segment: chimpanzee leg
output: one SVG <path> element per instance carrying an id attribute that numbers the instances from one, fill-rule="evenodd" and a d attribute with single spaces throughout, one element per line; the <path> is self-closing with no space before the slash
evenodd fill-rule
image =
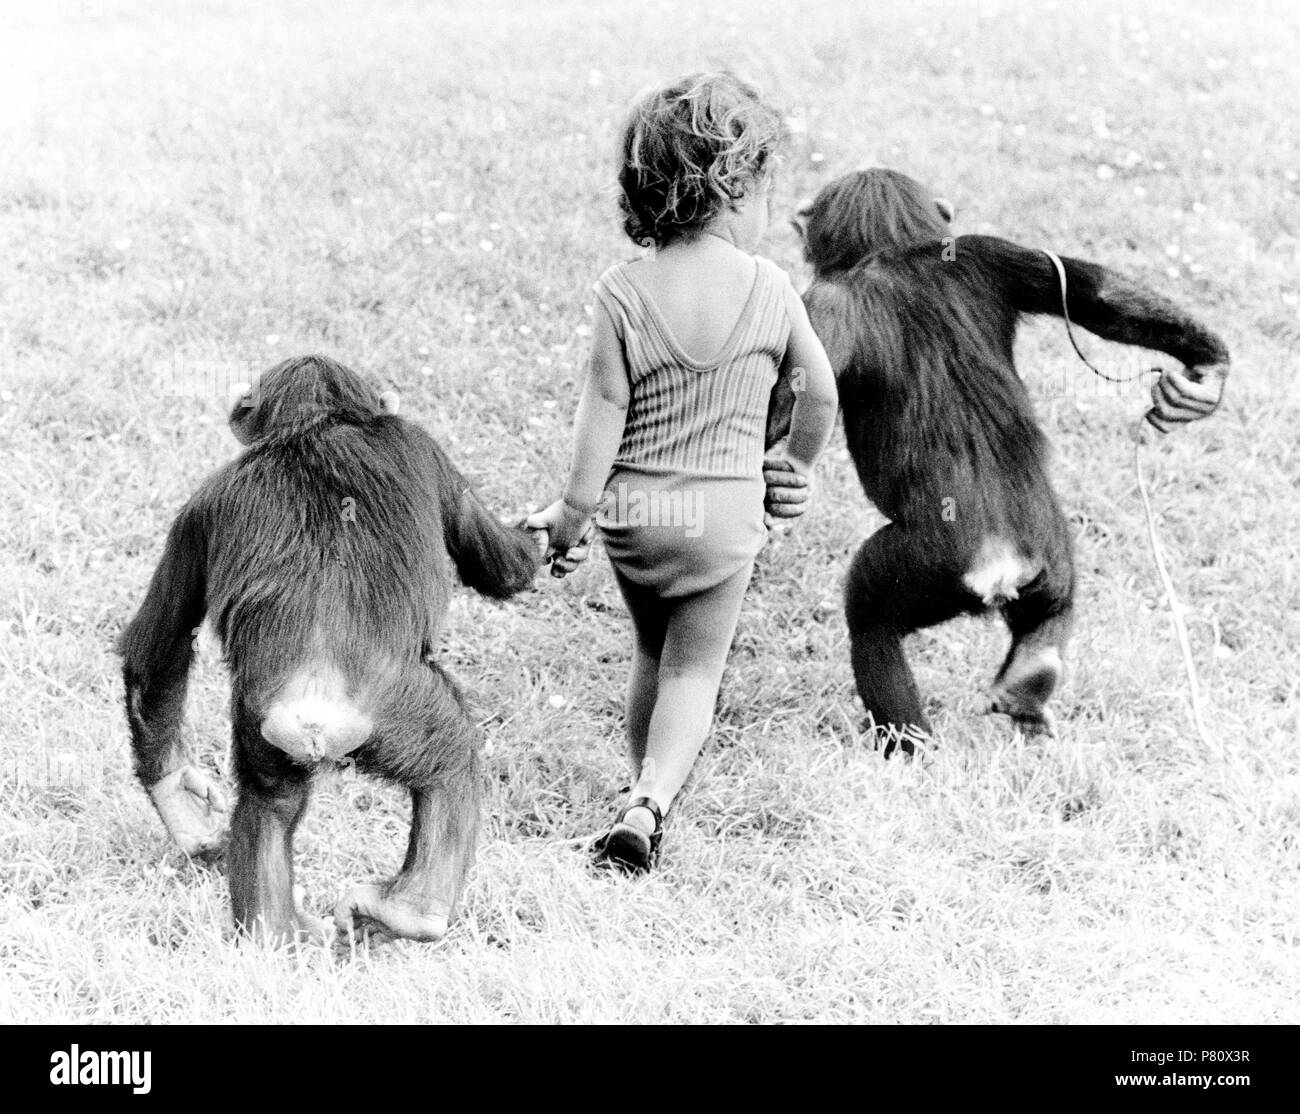
<path id="1" fill-rule="evenodd" d="M 323 924 L 302 912 L 294 891 L 292 849 L 294 832 L 309 800 L 311 771 L 295 763 L 261 737 L 259 727 L 237 710 L 234 737 L 234 758 L 240 790 L 232 819 L 227 851 L 227 863 L 236 929 L 262 942 L 279 945 L 304 937 L 323 939 Z"/>
<path id="2" fill-rule="evenodd" d="M 913 744 L 904 734 L 909 728 L 929 733 L 930 727 L 922 711 L 920 694 L 902 648 L 902 638 L 912 631 L 937 624 L 971 608 L 972 599 L 960 583 L 960 564 L 955 555 L 942 554 L 940 547 L 889 524 L 863 543 L 851 564 L 845 588 L 846 616 L 850 635 L 852 664 L 859 693 L 876 726 L 890 729 L 884 755 L 889 756 L 900 742 L 905 753 L 913 753 Z"/>
<path id="3" fill-rule="evenodd" d="M 1047 570 L 1021 592 L 1019 598 L 1008 602 L 1002 609 L 1013 641 L 990 691 L 990 711 L 1008 715 L 1028 734 L 1057 734 L 1054 717 L 1046 705 L 1062 676 L 1064 651 L 1073 621 L 1073 565 L 1067 560 Z"/>
<path id="4" fill-rule="evenodd" d="M 399 937 L 430 941 L 442 938 L 452 917 L 474 855 L 478 832 L 481 767 L 478 729 L 470 722 L 455 684 L 435 663 L 429 662 L 408 673 L 378 725 L 374 739 L 356 754 L 358 768 L 409 787 L 413 801 L 409 845 L 401 871 L 389 882 L 354 885 L 334 909 L 335 924 L 346 938 L 383 940 Z"/>

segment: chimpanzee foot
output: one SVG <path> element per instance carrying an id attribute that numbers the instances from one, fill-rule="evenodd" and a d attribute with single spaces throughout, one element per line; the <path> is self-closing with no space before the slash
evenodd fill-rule
<path id="1" fill-rule="evenodd" d="M 305 909 L 303 888 L 294 885 L 293 894 L 297 940 L 301 942 L 313 944 L 329 944 L 335 936 L 336 932 L 335 926 L 330 920 L 314 916 Z"/>
<path id="2" fill-rule="evenodd" d="M 440 940 L 448 929 L 448 916 L 431 903 L 418 901 L 414 896 L 391 893 L 388 884 L 355 884 L 334 908 L 334 922 L 339 934 L 339 944 L 360 943 L 367 940 L 374 944 L 384 943 L 400 938 L 429 942 Z"/>
<path id="3" fill-rule="evenodd" d="M 985 710 L 987 715 L 995 713 L 1008 715 L 1012 720 L 1014 725 L 1027 737 L 1043 737 L 1058 738 L 1056 718 L 1050 708 L 1045 705 L 1034 705 L 1029 702 L 1013 702 L 994 691 L 990 696 Z"/>
<path id="4" fill-rule="evenodd" d="M 877 750 L 884 743 L 883 756 L 888 759 L 900 751 L 905 759 L 914 758 L 918 747 L 925 747 L 930 741 L 930 736 L 927 731 L 914 725 L 910 725 L 902 728 L 889 724 L 877 739 Z"/>
<path id="5" fill-rule="evenodd" d="M 222 846 L 228 807 L 224 796 L 207 775 L 192 765 L 185 765 L 173 771 L 149 788 L 149 795 L 173 840 L 188 855 L 194 856 L 214 852 Z"/>
<path id="6" fill-rule="evenodd" d="M 1055 717 L 1050 708 L 1043 706 L 1034 715 L 1021 715 L 1012 717 L 1014 726 L 1028 738 L 1040 737 L 1055 739 L 1059 737 Z"/>
<path id="7" fill-rule="evenodd" d="M 1043 735 L 1057 737 L 1055 718 L 1046 703 L 1058 684 L 1062 673 L 1060 652 L 1054 647 L 1047 647 L 1030 657 L 1014 659 L 989 692 L 986 712 L 1008 715 L 1027 736 Z"/>

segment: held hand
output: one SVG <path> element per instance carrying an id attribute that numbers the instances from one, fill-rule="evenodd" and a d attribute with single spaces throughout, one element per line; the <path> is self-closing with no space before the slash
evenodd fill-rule
<path id="1" fill-rule="evenodd" d="M 573 571 L 589 556 L 591 543 L 594 535 L 594 525 L 589 525 L 576 545 L 572 546 L 564 553 L 555 555 L 551 565 L 551 575 L 556 578 L 563 578 Z"/>
<path id="2" fill-rule="evenodd" d="M 765 522 L 770 528 L 781 520 L 788 520 L 800 517 L 808 508 L 811 491 L 810 477 L 799 472 L 788 458 L 776 454 L 764 459 L 763 476 L 766 485 L 765 504 Z"/>
<path id="3" fill-rule="evenodd" d="M 1187 368 L 1183 371 L 1173 369 L 1163 370 L 1158 381 L 1152 387 L 1153 405 L 1146 415 L 1147 421 L 1160 432 L 1166 433 L 1176 426 L 1208 416 L 1216 410 L 1221 402 L 1229 366 L 1224 363 Z"/>
<path id="4" fill-rule="evenodd" d="M 584 515 L 570 507 L 562 500 L 558 500 L 545 509 L 528 517 L 525 524 L 529 529 L 545 535 L 549 543 L 544 553 L 544 559 L 553 559 L 551 575 L 561 577 L 573 571 L 588 555 L 592 532 L 590 515 Z"/>
<path id="5" fill-rule="evenodd" d="M 539 560 L 545 563 L 550 548 L 549 535 L 548 531 L 544 529 L 536 529 L 526 527 L 526 519 L 519 525 L 524 525 L 537 548 Z"/>

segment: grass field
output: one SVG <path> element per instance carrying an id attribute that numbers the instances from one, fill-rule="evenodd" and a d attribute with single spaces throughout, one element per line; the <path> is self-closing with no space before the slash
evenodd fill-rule
<path id="1" fill-rule="evenodd" d="M 1294 120 L 1300 12 L 1293 4 L 1153 3 L 490 3 L 194 4 L 33 4 L 2 16 L 0 223 L 0 1021 L 35 1021 L 1279 1022 L 1300 1022 L 1300 679 L 1300 389 L 1300 152 Z M 1080 614 L 1055 742 L 1026 744 L 975 711 L 1005 637 L 993 623 L 959 622 L 916 638 L 914 652 L 942 745 L 926 763 L 883 762 L 862 733 L 838 601 L 840 572 L 876 524 L 836 434 L 810 516 L 760 559 L 707 748 L 670 823 L 661 870 L 639 883 L 592 874 L 581 848 L 609 819 L 625 776 L 619 714 L 631 632 L 604 557 L 505 606 L 457 594 L 442 658 L 473 693 L 487 735 L 487 826 L 460 919 L 439 946 L 401 945 L 339 963 L 322 952 L 267 955 L 232 944 L 224 874 L 174 852 L 131 773 L 114 639 L 139 602 L 171 517 L 200 478 L 235 452 L 216 391 L 191 398 L 157 390 L 155 365 L 252 367 L 319 350 L 385 378 L 502 512 L 550 500 L 566 467 L 595 275 L 632 252 L 613 219 L 612 137 L 624 103 L 650 81 L 722 64 L 749 76 L 790 113 L 792 138 L 778 206 L 867 161 L 915 172 L 957 203 L 960 231 L 993 231 L 1111 264 L 1181 300 L 1226 336 L 1236 368 L 1222 412 L 1147 449 L 1146 462 L 1223 761 L 1193 735 L 1178 652 L 1146 546 L 1128 439 L 1142 389 L 1104 392 L 1074 358 L 1057 321 L 1027 324 L 1020 347 L 1079 548 Z M 392 874 L 406 842 L 402 794 L 346 774 L 323 779 L 297 843 L 309 903 L 328 909 L 347 882 Z M 209 637 L 191 688 L 187 735 L 206 766 L 227 772 L 227 682 Z M 1151 358 L 1081 337 L 1096 362 L 1123 374 Z M 764 251 L 798 274 L 794 236 L 776 226 Z"/>

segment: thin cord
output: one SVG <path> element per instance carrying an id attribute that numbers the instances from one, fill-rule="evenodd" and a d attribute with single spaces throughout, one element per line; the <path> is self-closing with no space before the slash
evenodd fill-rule
<path id="1" fill-rule="evenodd" d="M 1176 633 L 1188 682 L 1193 722 L 1202 744 L 1215 759 L 1223 762 L 1225 755 L 1222 746 L 1211 737 L 1202 718 L 1200 685 L 1191 650 L 1190 641 L 1182 615 L 1182 609 L 1167 569 L 1143 470 L 1141 449 L 1145 439 L 1145 429 L 1149 410 L 1139 420 L 1134 432 L 1134 470 L 1139 493 L 1144 511 L 1150 547 L 1156 568 L 1166 595 L 1169 613 Z M 1062 261 L 1055 253 L 1042 248 L 1057 270 L 1061 293 L 1062 312 L 1068 338 L 1080 360 L 1097 375 L 1112 383 L 1132 382 L 1144 375 L 1160 375 L 1158 370 L 1143 371 L 1127 378 L 1116 378 L 1101 371 L 1090 362 L 1076 343 L 1068 310 L 1066 273 Z"/>
<path id="2" fill-rule="evenodd" d="M 1190 641 L 1182 615 L 1182 610 L 1167 569 L 1144 476 L 1141 449 L 1144 442 L 1146 418 L 1145 413 L 1134 430 L 1134 468 L 1139 492 L 1145 514 L 1148 536 L 1156 567 L 1166 594 L 1170 616 L 1176 632 L 1187 677 L 1194 725 L 1203 744 L 1215 759 L 1222 761 L 1226 758 L 1221 744 L 1212 738 L 1202 718 L 1200 686 L 1191 651 Z"/>
<path id="3" fill-rule="evenodd" d="M 1159 374 L 1148 370 L 1140 371 L 1129 377 L 1121 378 L 1110 375 L 1100 370 L 1088 360 L 1075 340 L 1071 319 L 1068 312 L 1066 272 L 1059 256 L 1047 249 L 1040 249 L 1052 262 L 1057 272 L 1061 293 L 1062 311 L 1068 337 L 1079 359 L 1095 374 L 1107 381 L 1118 384 L 1123 384 L 1135 381 L 1143 375 Z"/>

